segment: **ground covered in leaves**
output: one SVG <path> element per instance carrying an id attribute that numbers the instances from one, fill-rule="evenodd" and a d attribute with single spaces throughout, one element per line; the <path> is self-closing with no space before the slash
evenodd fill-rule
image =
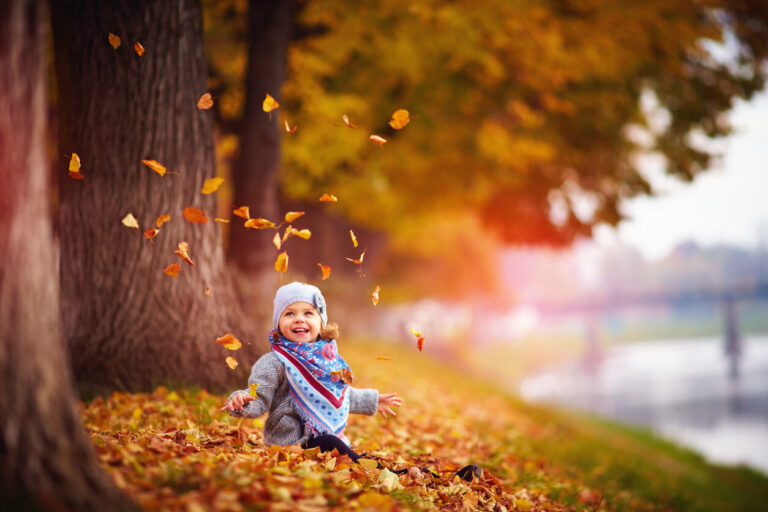
<path id="1" fill-rule="evenodd" d="M 120 488 L 145 509 L 194 512 L 210 510 L 515 510 L 761 510 L 768 499 L 768 478 L 749 470 L 709 466 L 698 456 L 638 431 L 581 416 L 527 406 L 478 378 L 439 364 L 415 349 L 367 342 L 342 343 L 339 348 L 354 370 L 356 387 L 374 387 L 383 392 L 397 392 L 406 402 L 395 418 L 351 416 L 347 434 L 359 452 L 371 454 L 360 464 L 354 464 L 346 457 L 293 447 L 268 447 L 263 444 L 262 420 L 238 420 L 218 411 L 226 397 L 201 390 L 170 390 L 162 387 L 149 394 L 119 394 L 96 398 L 83 408 L 84 422 L 100 460 Z M 469 484 L 453 476 L 454 470 L 468 463 L 480 463 L 485 469 L 482 477 Z M 398 477 L 390 469 L 411 469 Z"/>

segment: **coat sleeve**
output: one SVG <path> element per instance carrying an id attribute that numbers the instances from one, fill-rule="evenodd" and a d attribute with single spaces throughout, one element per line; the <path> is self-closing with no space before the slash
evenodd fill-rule
<path id="1" fill-rule="evenodd" d="M 379 392 L 375 389 L 358 389 L 350 386 L 348 390 L 349 391 L 350 405 L 350 413 L 356 414 L 373 415 L 377 412 L 378 402 L 378 398 Z"/>
<path id="2" fill-rule="evenodd" d="M 237 390 L 230 395 L 229 400 L 236 393 L 242 393 L 249 394 L 251 384 L 257 384 L 256 392 L 257 394 L 256 400 L 246 403 L 242 410 L 230 411 L 230 415 L 235 417 L 256 418 L 269 411 L 275 392 L 285 377 L 284 373 L 284 369 L 282 365 L 271 351 L 259 358 L 253 366 L 248 382 L 250 388 L 242 390 Z"/>

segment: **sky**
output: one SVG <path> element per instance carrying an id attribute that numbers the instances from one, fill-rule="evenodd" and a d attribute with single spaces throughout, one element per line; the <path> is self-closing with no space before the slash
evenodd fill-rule
<path id="1" fill-rule="evenodd" d="M 768 249 L 768 92 L 763 92 L 749 102 L 739 101 L 729 116 L 734 132 L 722 141 L 712 142 L 722 156 L 721 162 L 696 178 L 693 183 L 683 183 L 664 175 L 659 162 L 653 158 L 644 159 L 641 170 L 658 192 L 657 197 L 639 197 L 626 202 L 622 210 L 630 219 L 621 222 L 618 229 L 601 227 L 594 233 L 598 246 L 607 247 L 620 243 L 637 247 L 648 260 L 656 260 L 664 256 L 679 243 L 692 240 L 703 246 L 728 244 L 756 250 L 762 237 L 762 246 Z"/>

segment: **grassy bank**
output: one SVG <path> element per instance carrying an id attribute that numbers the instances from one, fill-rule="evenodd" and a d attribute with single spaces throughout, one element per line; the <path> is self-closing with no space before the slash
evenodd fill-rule
<path id="1" fill-rule="evenodd" d="M 398 392 L 406 402 L 397 417 L 389 419 L 352 416 L 346 433 L 358 449 L 384 458 L 383 465 L 395 469 L 416 465 L 432 469 L 437 473 L 426 477 L 418 471 L 393 479 L 374 463 L 361 467 L 342 459 L 293 448 L 263 447 L 260 420 L 237 420 L 217 412 L 224 397 L 198 391 L 158 389 L 153 395 L 119 395 L 93 401 L 83 410 L 86 427 L 94 440 L 100 458 L 120 487 L 149 510 L 296 510 L 359 509 L 618 510 L 763 510 L 768 496 L 768 479 L 750 470 L 710 466 L 693 453 L 653 437 L 647 433 L 585 416 L 526 405 L 478 378 L 473 379 L 429 358 L 429 339 L 423 354 L 414 347 L 399 347 L 373 342 L 341 342 L 341 350 L 355 372 L 355 386 Z M 468 485 L 452 477 L 453 470 L 473 461 L 487 469 L 482 479 Z"/>

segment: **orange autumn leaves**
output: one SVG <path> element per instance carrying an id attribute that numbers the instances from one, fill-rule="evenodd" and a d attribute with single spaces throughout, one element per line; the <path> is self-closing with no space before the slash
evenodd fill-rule
<path id="1" fill-rule="evenodd" d="M 231 351 L 235 351 L 241 348 L 242 344 L 240 340 L 230 333 L 226 333 L 215 340 L 215 342 L 222 345 L 227 349 Z M 226 364 L 233 370 L 238 366 L 238 362 L 235 358 L 231 356 L 227 356 L 225 359 Z"/>

